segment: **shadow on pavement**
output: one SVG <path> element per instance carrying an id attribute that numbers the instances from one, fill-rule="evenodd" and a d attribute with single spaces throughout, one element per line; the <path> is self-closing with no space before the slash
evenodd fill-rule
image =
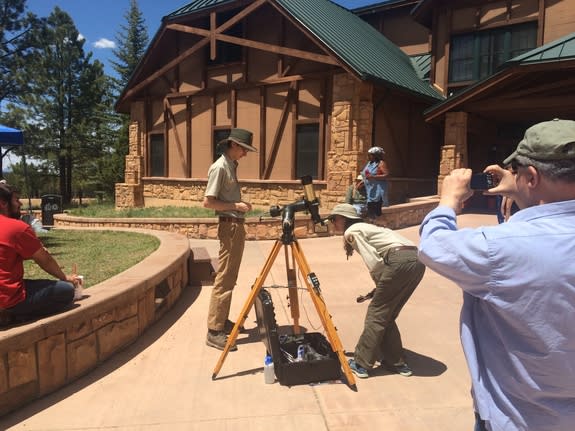
<path id="1" fill-rule="evenodd" d="M 65 399 L 73 394 L 94 383 L 128 362 L 152 344 L 166 332 L 186 311 L 196 300 L 201 292 L 201 287 L 192 287 L 188 286 L 182 293 L 180 298 L 172 309 L 146 330 L 144 334 L 131 344 L 113 355 L 96 368 L 91 370 L 88 374 L 54 392 L 43 397 L 0 418 L 0 429 L 6 429 L 19 423 L 53 405 Z"/>

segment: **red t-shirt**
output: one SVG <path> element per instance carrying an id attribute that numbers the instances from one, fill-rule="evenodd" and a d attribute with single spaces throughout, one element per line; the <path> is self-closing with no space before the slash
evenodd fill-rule
<path id="1" fill-rule="evenodd" d="M 30 258 L 34 254 L 42 247 L 42 244 L 35 234 L 32 228 L 26 223 L 20 220 L 0 215 L 0 308 L 8 308 L 13 306 L 25 299 L 25 293 L 23 281 L 24 275 L 23 261 Z"/>

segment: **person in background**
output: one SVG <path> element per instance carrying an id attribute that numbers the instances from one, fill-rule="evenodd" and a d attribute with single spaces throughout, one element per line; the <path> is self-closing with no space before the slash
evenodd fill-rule
<path id="1" fill-rule="evenodd" d="M 244 221 L 245 213 L 251 210 L 251 204 L 241 200 L 241 192 L 236 173 L 238 161 L 248 153 L 257 151 L 252 145 L 252 133 L 243 129 L 235 128 L 230 131 L 229 137 L 217 144 L 223 150 L 222 154 L 210 167 L 208 173 L 208 179 L 203 202 L 204 207 L 213 209 L 219 217 L 218 238 L 220 242 L 219 259 L 219 265 L 211 296 L 207 321 L 208 331 L 205 344 L 220 350 L 224 350 L 227 340 L 227 336 L 232 330 L 235 324 L 228 319 L 232 298 L 232 292 L 236 284 L 243 253 L 245 241 L 245 232 Z M 237 349 L 236 345 L 229 347 L 232 351 Z"/>
<path id="2" fill-rule="evenodd" d="M 387 182 L 386 178 L 389 172 L 386 162 L 383 160 L 385 153 L 382 147 L 371 147 L 368 151 L 368 161 L 362 171 L 362 175 L 366 189 L 367 201 L 367 218 L 373 220 L 382 214 L 382 206 L 388 206 L 387 191 Z"/>
<path id="3" fill-rule="evenodd" d="M 519 208 L 516 203 L 512 198 L 505 196 L 497 195 L 496 198 L 497 211 L 497 215 L 498 223 L 502 223 L 507 221 L 512 215 L 519 211 Z M 504 168 L 510 170 L 511 168 L 509 165 Z"/>
<path id="4" fill-rule="evenodd" d="M 45 249 L 29 224 L 21 220 L 21 203 L 19 199 L 19 192 L 4 181 L 0 186 L 0 311 L 4 310 L 8 321 L 21 322 L 57 313 L 67 309 L 73 303 L 75 286 L 79 281 L 76 274 L 66 275 L 51 254 Z M 24 279 L 24 268 L 23 261 L 31 258 L 41 269 L 58 280 L 41 279 L 37 280 Z"/>
<path id="5" fill-rule="evenodd" d="M 366 314 L 363 332 L 355 348 L 354 358 L 349 360 L 351 371 L 360 378 L 369 378 L 369 371 L 377 360 L 384 367 L 403 376 L 412 376 L 412 371 L 405 359 L 401 337 L 396 321 L 400 312 L 420 282 L 425 272 L 425 266 L 418 261 L 417 248 L 411 241 L 390 229 L 363 222 L 351 204 L 337 204 L 331 212 L 330 219 L 333 224 L 335 233 L 343 234 L 345 252 L 348 258 L 356 250 L 364 261 L 376 286 Z"/>
<path id="6" fill-rule="evenodd" d="M 508 221 L 510 217 L 518 211 L 519 211 L 519 206 L 518 208 L 517 204 L 512 198 L 503 196 L 501 200 L 501 205 L 500 210 L 502 215 L 503 221 L 504 222 Z"/>
<path id="7" fill-rule="evenodd" d="M 345 203 L 351 204 L 356 210 L 358 215 L 362 218 L 366 216 L 367 212 L 367 202 L 366 191 L 362 175 L 358 175 L 354 184 L 350 185 L 347 190 L 345 199 Z"/>
<path id="8" fill-rule="evenodd" d="M 470 187 L 471 169 L 456 169 L 443 180 L 439 205 L 426 216 L 420 227 L 420 260 L 431 269 L 458 284 L 463 291 L 460 334 L 471 377 L 477 431 L 572 431 L 575 423 L 575 269 L 572 263 L 575 259 L 575 121 L 555 119 L 537 124 L 529 128 L 515 150 L 503 163 L 512 167 L 511 171 L 494 164 L 483 170 L 492 174 L 497 185 L 485 193 L 498 194 L 513 199 L 521 209 L 505 223 L 473 229 L 458 229 L 456 213 L 472 194 Z"/>

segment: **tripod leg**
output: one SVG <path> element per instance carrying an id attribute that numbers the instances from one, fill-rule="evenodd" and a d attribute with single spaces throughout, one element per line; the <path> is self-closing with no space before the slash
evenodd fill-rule
<path id="1" fill-rule="evenodd" d="M 294 334 L 300 334 L 299 317 L 299 302 L 297 288 L 297 283 L 295 265 L 293 254 L 292 255 L 292 261 L 290 266 L 289 252 L 287 246 L 285 246 L 285 253 L 286 267 L 288 287 L 289 303 L 291 314 L 293 321 L 293 330 Z"/>
<path id="2" fill-rule="evenodd" d="M 312 285 L 308 277 L 311 273 L 303 252 L 295 240 L 291 245 L 293 254 L 302 272 L 305 276 L 305 282 L 315 307 L 326 331 L 327 336 L 333 350 L 337 353 L 340 363 L 348 384 L 352 389 L 356 389 L 355 379 L 351 371 L 340 340 L 325 303 L 319 292 L 319 289 Z"/>
<path id="3" fill-rule="evenodd" d="M 250 294 L 243 307 L 232 331 L 228 337 L 227 342 L 221 355 L 213 371 L 212 380 L 214 380 L 219 372 L 230 349 L 234 344 L 239 333 L 239 329 L 243 324 L 250 310 L 253 305 L 258 294 L 282 246 L 281 240 L 277 240 L 272 249 L 266 261 L 262 270 L 256 279 L 252 288 Z"/>

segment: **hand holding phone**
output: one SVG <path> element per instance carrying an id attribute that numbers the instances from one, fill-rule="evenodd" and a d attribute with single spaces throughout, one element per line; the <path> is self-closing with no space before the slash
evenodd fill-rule
<path id="1" fill-rule="evenodd" d="M 473 190 L 487 190 L 492 188 L 496 185 L 492 174 L 488 173 L 478 173 L 472 175 L 470 182 L 470 188 Z"/>

